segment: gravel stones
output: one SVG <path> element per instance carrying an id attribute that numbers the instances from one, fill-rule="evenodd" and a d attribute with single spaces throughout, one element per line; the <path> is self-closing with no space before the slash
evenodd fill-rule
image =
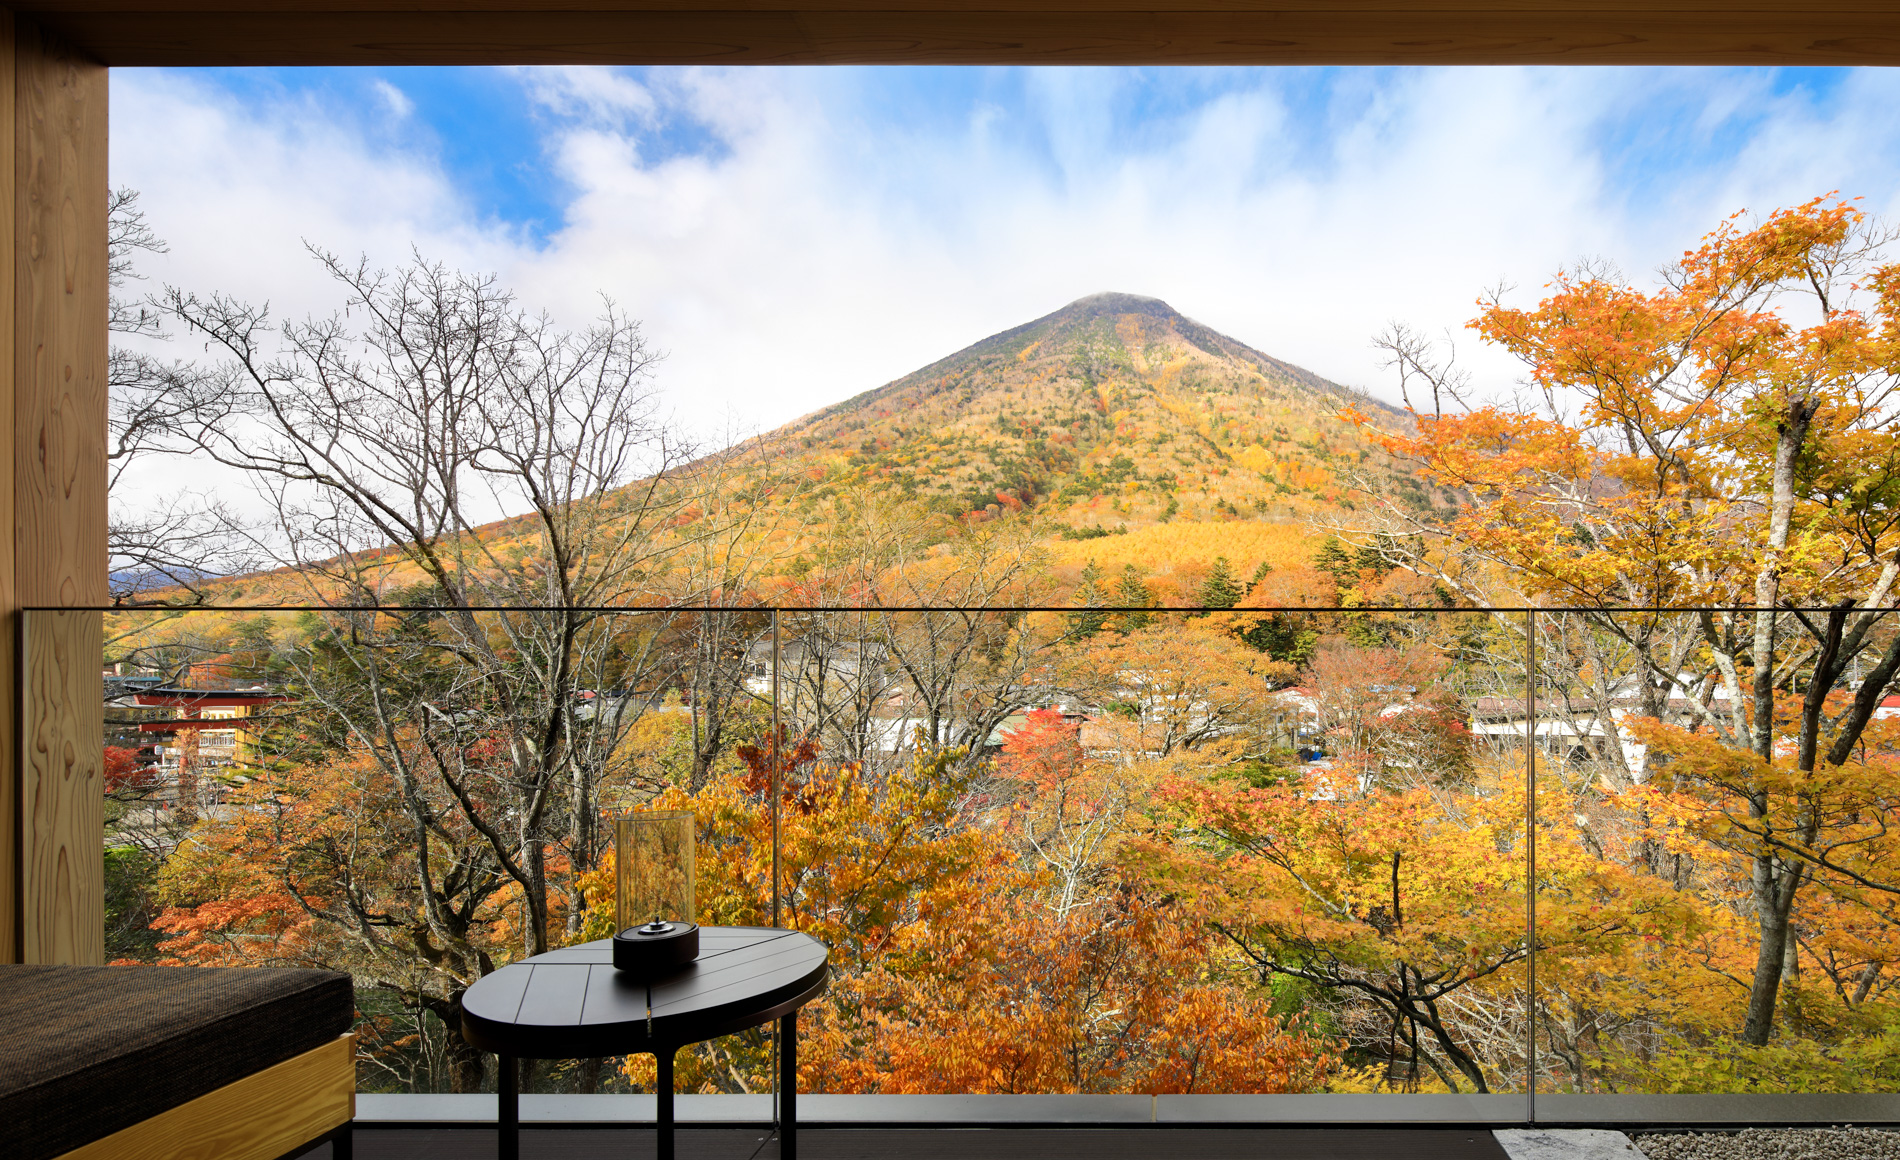
<path id="1" fill-rule="evenodd" d="M 1748 1129 L 1733 1133 L 1680 1133 L 1636 1135 L 1635 1143 L 1649 1160 L 1900 1160 L 1900 1132 L 1883 1129 L 1842 1127 L 1838 1128 Z"/>

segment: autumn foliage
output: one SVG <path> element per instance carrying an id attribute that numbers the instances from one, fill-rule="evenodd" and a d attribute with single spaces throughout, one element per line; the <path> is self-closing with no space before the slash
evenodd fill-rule
<path id="1" fill-rule="evenodd" d="M 692 809 L 701 822 L 701 913 L 707 921 L 759 925 L 770 921 L 769 793 L 772 763 L 779 760 L 784 924 L 814 934 L 832 948 L 835 975 L 829 993 L 806 1012 L 799 1060 L 807 1090 L 904 1092 L 1303 1091 L 1322 1081 L 1337 1057 L 1327 1039 L 1221 980 L 1215 933 L 1120 870 L 1099 896 L 1061 906 L 1059 873 L 1021 860 L 1010 832 L 976 824 L 962 812 L 973 784 L 948 761 L 925 759 L 876 779 L 859 766 L 824 763 L 808 744 L 788 744 L 781 759 L 768 747 L 747 750 L 746 768 L 696 794 L 663 794 L 655 807 Z M 1057 793 L 1081 763 L 1072 733 L 1044 715 L 1014 744 L 1026 802 Z M 731 1072 L 763 1075 L 762 1046 L 723 1041 L 682 1060 L 681 1084 L 717 1088 Z M 589 879 L 589 897 L 611 904 L 611 874 Z M 633 1078 L 650 1083 L 650 1060 L 628 1063 Z"/>
<path id="2" fill-rule="evenodd" d="M 576 618 L 555 646 L 508 615 L 315 617 L 279 625 L 275 643 L 206 639 L 205 654 L 277 669 L 300 698 L 159 861 L 160 954 L 172 963 L 320 965 L 352 971 L 365 1001 L 366 1074 L 385 1087 L 479 1091 L 489 1079 L 456 1029 L 465 988 L 525 953 L 609 934 L 614 891 L 604 814 L 620 807 L 691 811 L 698 825 L 700 922 L 798 928 L 831 948 L 830 989 L 801 1016 L 800 1087 L 828 1093 L 1888 1090 L 1900 1088 L 1900 724 L 1888 697 L 1900 672 L 1900 633 L 1886 611 L 1900 592 L 1900 271 L 1854 203 L 1820 198 L 1756 220 L 1728 220 L 1645 288 L 1595 266 L 1559 272 L 1533 304 L 1484 299 L 1472 328 L 1522 363 L 1532 389 L 1513 403 L 1476 391 L 1405 333 L 1388 343 L 1416 404 L 1410 416 L 1358 414 L 1350 439 L 1264 421 L 1265 377 L 1225 399 L 1170 319 L 1125 325 L 1081 382 L 1055 330 L 995 357 L 1039 407 L 997 406 L 976 415 L 1003 471 L 964 460 L 973 435 L 909 426 L 956 398 L 962 380 L 904 379 L 857 429 L 858 452 L 799 467 L 798 492 L 761 494 L 758 524 L 680 564 L 626 565 L 655 591 L 639 622 Z M 750 1031 L 682 1052 L 680 1091 L 769 1090 L 770 1041 Z M 532 1082 L 576 1092 L 651 1086 L 651 1059 L 551 1065 Z M 107 786 L 133 810 L 150 773 L 108 750 Z M 1239 521 L 1295 493 L 1320 528 Z M 1163 419 L 1198 435 L 1193 456 L 1164 453 Z M 539 561 L 517 554 L 494 566 L 538 577 Z M 562 660 L 568 646 L 590 658 L 584 682 Z M 720 514 L 701 504 L 674 513 L 696 526 Z M 927 498 L 935 464 L 955 491 Z"/>

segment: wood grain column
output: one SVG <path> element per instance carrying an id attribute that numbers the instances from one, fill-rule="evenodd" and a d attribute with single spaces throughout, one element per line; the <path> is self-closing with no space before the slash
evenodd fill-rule
<path id="1" fill-rule="evenodd" d="M 0 366 L 12 367 L 12 437 L 0 451 L 9 461 L 0 473 L 0 503 L 11 512 L 13 535 L 0 551 L 0 590 L 13 665 L 6 666 L 7 745 L 0 752 L 8 813 L 6 858 L 11 959 L 32 963 L 103 962 L 101 615 L 93 611 L 20 612 L 26 606 L 81 608 L 106 602 L 105 530 L 107 69 L 62 50 L 27 19 L 8 16 L 0 64 L 1 156 L 13 158 L 13 180 L 0 195 L 0 252 L 10 256 L 14 276 L 0 285 Z"/>

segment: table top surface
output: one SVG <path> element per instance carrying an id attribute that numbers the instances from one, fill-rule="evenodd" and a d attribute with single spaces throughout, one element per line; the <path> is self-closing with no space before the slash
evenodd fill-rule
<path id="1" fill-rule="evenodd" d="M 546 953 L 505 967 L 476 982 L 463 996 L 464 1037 L 479 1049 L 532 1058 L 571 1058 L 634 1053 L 695 1042 L 769 1021 L 796 1010 L 825 990 L 828 950 L 812 936 L 786 930 L 750 927 L 701 927 L 699 958 L 682 972 L 654 982 L 636 981 L 613 967 L 611 940 L 601 940 Z"/>

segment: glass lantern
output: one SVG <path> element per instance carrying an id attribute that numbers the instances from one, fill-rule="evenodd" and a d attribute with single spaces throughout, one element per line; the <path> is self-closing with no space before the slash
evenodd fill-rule
<path id="1" fill-rule="evenodd" d="M 622 931 L 652 923 L 694 924 L 695 920 L 695 818 L 690 811 L 633 811 L 615 817 L 616 929 Z"/>

